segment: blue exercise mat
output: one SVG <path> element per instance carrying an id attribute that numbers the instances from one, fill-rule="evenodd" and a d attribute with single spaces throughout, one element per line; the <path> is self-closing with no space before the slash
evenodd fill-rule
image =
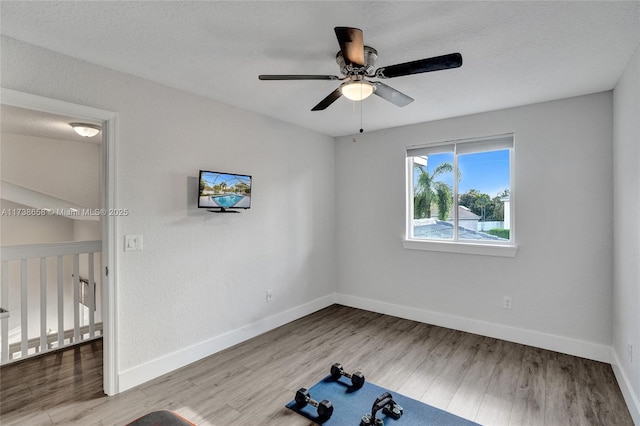
<path id="1" fill-rule="evenodd" d="M 376 417 L 384 420 L 385 426 L 425 426 L 429 425 L 448 426 L 469 426 L 478 424 L 429 405 L 367 382 L 359 389 L 354 389 L 346 378 L 335 379 L 329 375 L 309 389 L 310 397 L 319 402 L 325 399 L 329 400 L 334 408 L 333 415 L 323 423 L 319 421 L 316 408 L 308 404 L 301 409 L 296 406 L 295 399 L 288 403 L 286 407 L 317 423 L 327 426 L 358 426 L 363 415 L 370 413 L 375 400 L 385 392 L 389 392 L 396 403 L 403 407 L 403 415 L 397 420 L 378 411 Z"/>

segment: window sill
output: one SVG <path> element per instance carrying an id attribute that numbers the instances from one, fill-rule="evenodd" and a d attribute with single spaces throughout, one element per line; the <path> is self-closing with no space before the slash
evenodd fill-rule
<path id="1" fill-rule="evenodd" d="M 440 241 L 407 240 L 403 240 L 403 247 L 407 249 L 431 251 L 466 254 L 506 257 L 515 257 L 517 253 L 517 246 L 495 245 L 456 242 Z"/>

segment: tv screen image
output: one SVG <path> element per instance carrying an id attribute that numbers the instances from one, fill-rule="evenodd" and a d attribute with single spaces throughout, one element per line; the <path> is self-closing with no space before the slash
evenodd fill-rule
<path id="1" fill-rule="evenodd" d="M 251 205 L 251 184 L 252 178 L 248 175 L 244 175 L 200 170 L 199 179 L 199 189 L 198 208 L 219 209 L 223 211 L 227 209 L 249 209 Z"/>

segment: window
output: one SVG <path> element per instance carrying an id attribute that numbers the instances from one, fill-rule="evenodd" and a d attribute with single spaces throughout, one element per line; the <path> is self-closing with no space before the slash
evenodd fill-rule
<path id="1" fill-rule="evenodd" d="M 407 213 L 407 237 L 404 247 L 432 250 L 511 256 L 515 256 L 512 176 L 513 134 L 487 138 L 411 147 L 407 148 L 407 178 L 408 182 Z"/>

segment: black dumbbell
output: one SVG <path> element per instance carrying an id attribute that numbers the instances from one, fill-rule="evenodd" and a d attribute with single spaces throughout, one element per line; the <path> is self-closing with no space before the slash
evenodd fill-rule
<path id="1" fill-rule="evenodd" d="M 343 376 L 344 376 L 350 379 L 354 388 L 358 389 L 362 387 L 365 382 L 365 378 L 363 374 L 359 370 L 351 374 L 344 371 L 343 366 L 339 363 L 334 363 L 331 367 L 331 376 L 336 380 Z"/>
<path id="2" fill-rule="evenodd" d="M 312 399 L 309 392 L 306 388 L 300 388 L 296 393 L 295 400 L 297 408 L 302 408 L 309 404 L 315 407 L 317 407 L 317 411 L 319 420 L 324 421 L 330 418 L 333 412 L 333 407 L 330 401 L 326 400 L 326 399 L 319 402 Z"/>

